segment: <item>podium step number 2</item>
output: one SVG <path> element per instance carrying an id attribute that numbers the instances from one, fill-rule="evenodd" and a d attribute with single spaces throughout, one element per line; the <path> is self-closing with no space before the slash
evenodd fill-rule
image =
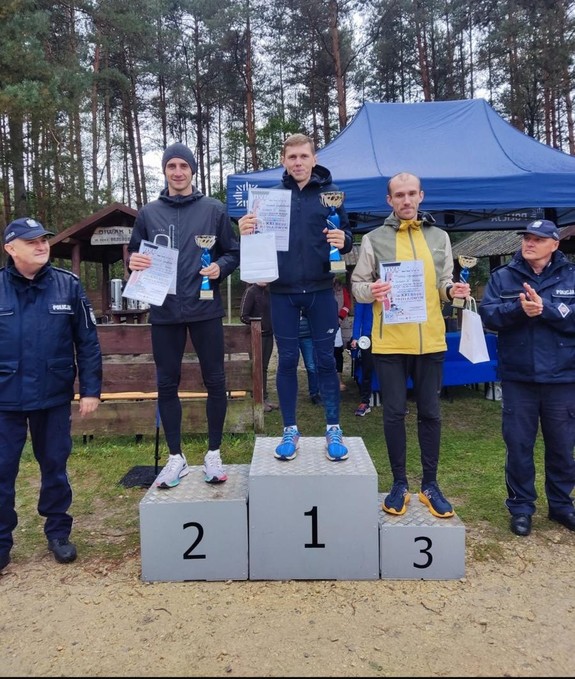
<path id="1" fill-rule="evenodd" d="M 150 488 L 140 503 L 140 529 L 142 576 L 143 581 L 230 580 L 245 580 L 248 576 L 248 542 L 247 509 L 249 465 L 231 465 L 227 467 L 228 479 L 224 484 L 213 485 L 205 483 L 202 466 L 191 466 L 189 474 L 182 478 L 179 485 L 169 490 Z"/>

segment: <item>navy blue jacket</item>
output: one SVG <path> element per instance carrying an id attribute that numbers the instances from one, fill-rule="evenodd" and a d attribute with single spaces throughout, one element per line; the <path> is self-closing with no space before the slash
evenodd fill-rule
<path id="1" fill-rule="evenodd" d="M 75 377 L 79 375 L 79 396 L 100 397 L 102 380 L 102 359 L 94 314 L 78 277 L 71 272 L 46 264 L 31 281 L 18 273 L 10 257 L 7 266 L 0 269 L 0 411 L 24 411 L 50 408 L 68 403 L 73 399 Z"/>
<path id="2" fill-rule="evenodd" d="M 155 324 L 169 324 L 208 320 L 225 316 L 220 291 L 220 283 L 238 267 L 240 254 L 239 243 L 223 204 L 218 200 L 206 196 L 195 188 L 190 196 L 169 196 L 167 189 L 162 190 L 158 199 L 150 202 L 139 210 L 128 247 L 129 252 L 138 252 L 142 239 L 178 249 L 178 254 L 176 294 L 168 294 L 162 306 L 150 306 L 150 323 Z M 199 300 L 202 278 L 198 273 L 203 266 L 201 262 L 202 249 L 195 242 L 195 235 L 216 235 L 216 241 L 210 252 L 212 261 L 219 265 L 221 272 L 219 280 L 209 279 L 214 295 L 213 300 Z"/>
<path id="3" fill-rule="evenodd" d="M 330 248 L 323 231 L 326 227 L 330 209 L 322 205 L 320 198 L 321 192 L 338 191 L 338 187 L 332 183 L 331 173 L 323 166 L 315 165 L 310 180 L 301 191 L 294 179 L 285 171 L 282 178 L 282 183 L 274 188 L 291 189 L 290 233 L 288 251 L 278 251 L 278 279 L 270 283 L 270 292 L 275 293 L 286 293 L 290 294 L 323 290 L 332 288 L 334 275 L 330 270 L 329 254 Z M 347 214 L 343 206 L 337 209 L 340 219 L 340 229 L 345 231 L 345 245 L 339 252 L 344 254 L 352 250 L 352 234 Z"/>
<path id="4" fill-rule="evenodd" d="M 575 264 L 571 263 L 561 251 L 556 249 L 548 266 L 538 276 L 518 251 L 508 264 L 497 268 L 492 272 L 478 310 L 485 327 L 498 333 L 499 372 L 502 379 L 523 382 L 548 383 L 557 382 L 566 383 L 575 382 Z M 522 309 L 519 298 L 524 282 L 529 283 L 544 301 L 543 314 L 532 318 L 527 316 Z"/>

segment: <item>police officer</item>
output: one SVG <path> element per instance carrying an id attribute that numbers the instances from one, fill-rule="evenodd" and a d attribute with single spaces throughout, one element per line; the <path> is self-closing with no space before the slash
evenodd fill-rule
<path id="1" fill-rule="evenodd" d="M 29 429 L 33 452 L 40 468 L 41 482 L 38 505 L 38 513 L 45 518 L 44 531 L 55 560 L 61 563 L 73 562 L 77 555 L 76 546 L 69 541 L 73 520 L 68 511 L 73 497 L 67 474 L 67 462 L 72 449 L 71 428 L 71 402 L 74 397 L 74 384 L 77 373 L 79 380 L 79 412 L 82 417 L 98 408 L 102 378 L 102 360 L 93 311 L 77 276 L 70 272 L 51 266 L 49 236 L 54 235 L 33 218 L 23 217 L 15 220 L 5 228 L 4 248 L 8 256 L 7 265 L 0 269 L 0 571 L 9 564 L 13 538 L 12 534 L 17 525 L 15 506 L 15 486 L 21 456 Z"/>
<path id="2" fill-rule="evenodd" d="M 575 440 L 575 265 L 558 249 L 560 238 L 556 225 L 548 220 L 537 220 L 528 224 L 523 232 L 521 247 L 509 263 L 494 270 L 489 279 L 479 310 L 485 327 L 498 332 L 498 352 L 502 391 L 502 433 L 506 448 L 505 475 L 507 494 L 506 505 L 510 513 L 510 529 L 515 535 L 526 536 L 530 534 L 536 501 L 534 447 L 540 422 L 544 445 L 545 489 L 548 503 L 549 518 L 575 532 L 575 512 L 571 495 L 575 484 L 575 461 L 573 455 Z"/>

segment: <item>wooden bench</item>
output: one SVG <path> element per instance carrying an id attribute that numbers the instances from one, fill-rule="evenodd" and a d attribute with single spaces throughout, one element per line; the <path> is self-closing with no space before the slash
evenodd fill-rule
<path id="1" fill-rule="evenodd" d="M 72 407 L 72 434 L 85 436 L 128 434 L 138 436 L 155 433 L 159 424 L 157 417 L 157 395 L 156 372 L 151 351 L 151 326 L 147 324 L 106 324 L 97 326 L 103 358 L 103 382 L 101 403 L 95 413 L 80 419 L 78 411 L 77 395 Z M 224 324 L 226 385 L 228 392 L 228 405 L 224 431 L 232 433 L 262 433 L 264 429 L 263 373 L 261 355 L 261 321 L 255 320 L 251 325 L 239 324 Z M 189 337 L 182 369 L 180 392 L 183 408 L 182 433 L 207 433 L 206 404 L 207 394 L 202 380 L 200 366 Z"/>

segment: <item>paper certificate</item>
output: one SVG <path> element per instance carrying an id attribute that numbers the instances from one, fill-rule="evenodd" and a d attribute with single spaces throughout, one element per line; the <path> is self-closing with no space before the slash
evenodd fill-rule
<path id="1" fill-rule="evenodd" d="M 123 297 L 134 299 L 154 305 L 160 306 L 164 303 L 166 296 L 172 287 L 177 272 L 178 250 L 147 241 L 141 241 L 139 250 L 140 254 L 146 254 L 152 256 L 152 265 L 143 271 L 132 271 L 122 294 Z"/>
<path id="2" fill-rule="evenodd" d="M 256 215 L 257 219 L 256 233 L 274 232 L 276 237 L 276 246 L 278 251 L 287 251 L 289 247 L 290 213 L 291 209 L 291 191 L 283 189 L 249 188 L 248 193 L 247 211 Z"/>
<path id="3" fill-rule="evenodd" d="M 421 323 L 427 320 L 424 278 L 424 269 L 422 260 L 400 262 L 380 262 L 380 280 L 392 282 L 392 288 L 383 303 L 383 322 L 387 324 L 410 323 Z"/>

